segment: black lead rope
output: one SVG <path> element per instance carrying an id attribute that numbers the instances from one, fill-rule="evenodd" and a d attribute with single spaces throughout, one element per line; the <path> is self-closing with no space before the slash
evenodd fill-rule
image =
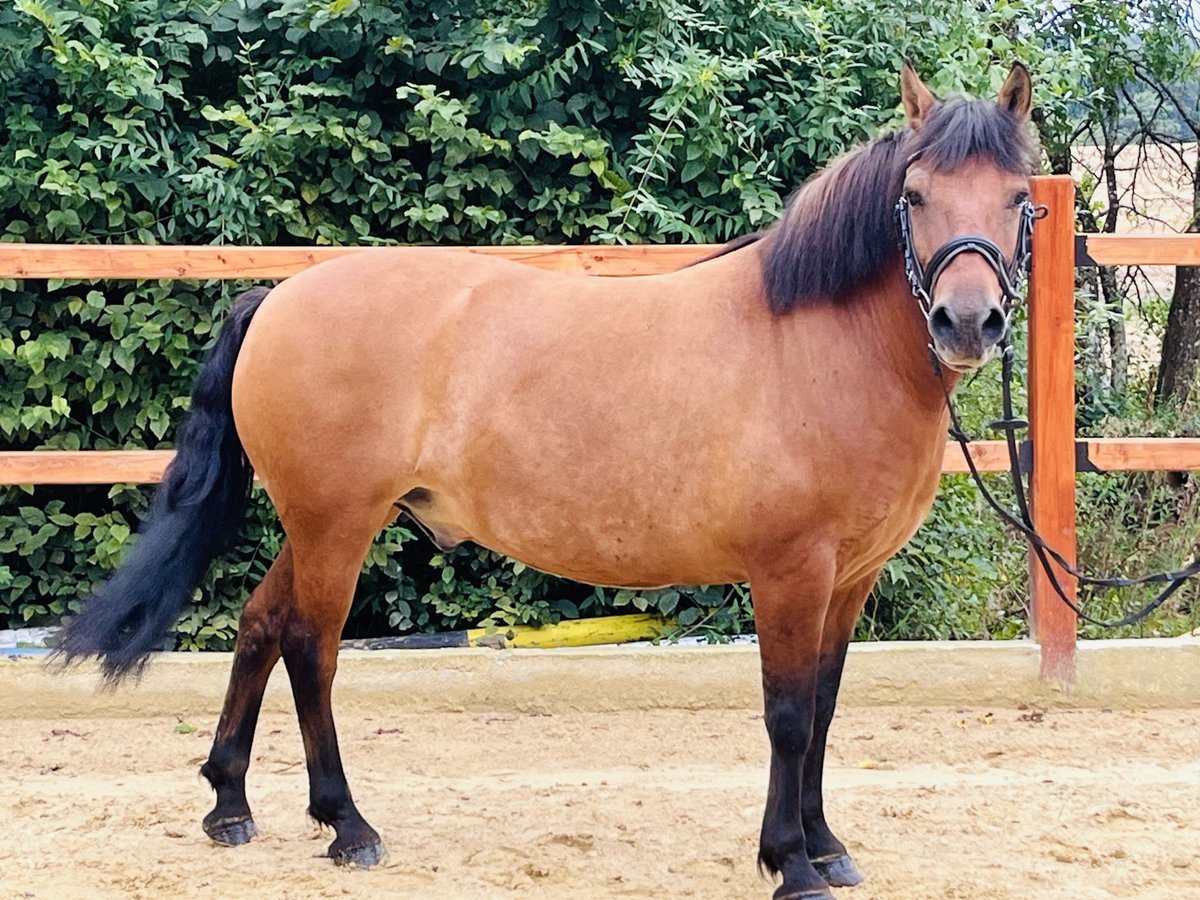
<path id="1" fill-rule="evenodd" d="M 1021 471 L 1016 431 L 1028 427 L 1028 422 L 1014 417 L 1011 390 L 1013 367 L 1013 351 L 1006 339 L 1002 344 L 1002 405 L 1004 418 L 992 424 L 993 429 L 1004 431 L 1017 507 L 1017 516 L 996 500 L 984 483 L 969 450 L 971 439 L 962 428 L 939 360 L 931 345 L 930 351 L 935 371 L 941 383 L 951 420 L 950 434 L 960 446 L 971 476 L 988 505 L 1007 523 L 1019 531 L 1028 541 L 1057 596 L 1082 620 L 1101 627 L 1114 628 L 1137 623 L 1158 609 L 1191 577 L 1200 573 L 1200 556 L 1182 570 L 1130 578 L 1096 577 L 1083 573 L 1047 544 L 1037 531 L 1031 516 Z M 1122 588 L 1141 585 L 1167 583 L 1167 587 L 1142 608 L 1118 620 L 1106 621 L 1092 617 L 1067 596 L 1051 563 L 1051 558 L 1080 583 L 1101 587 Z"/>

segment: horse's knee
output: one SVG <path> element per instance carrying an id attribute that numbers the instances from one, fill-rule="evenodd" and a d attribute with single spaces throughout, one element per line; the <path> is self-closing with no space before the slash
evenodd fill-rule
<path id="1" fill-rule="evenodd" d="M 768 690 L 765 717 L 766 728 L 774 751 L 786 756 L 800 756 L 806 752 L 812 740 L 814 729 L 814 705 L 809 699 L 796 696 L 793 692 L 776 690 Z"/>

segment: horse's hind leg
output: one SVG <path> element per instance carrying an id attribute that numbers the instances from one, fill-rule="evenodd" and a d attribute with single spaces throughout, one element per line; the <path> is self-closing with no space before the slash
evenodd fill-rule
<path id="1" fill-rule="evenodd" d="M 826 821 L 823 805 L 823 772 L 828 731 L 834 712 L 848 646 L 856 621 L 880 570 L 874 570 L 869 576 L 834 592 L 823 628 L 812 741 L 803 763 L 801 813 L 808 856 L 821 876 L 833 887 L 848 887 L 860 884 L 863 878 L 843 844 L 831 831 Z"/>
<path id="2" fill-rule="evenodd" d="M 247 602 L 240 617 L 235 655 L 229 684 L 212 749 L 201 771 L 217 793 L 216 805 L 203 821 L 204 831 L 217 843 L 233 846 L 248 842 L 256 833 L 245 791 L 245 776 L 248 768 L 255 729 L 267 680 L 280 655 L 280 632 L 283 618 L 291 604 L 293 593 L 293 567 L 290 547 L 285 543 L 280 554 Z"/>
<path id="3" fill-rule="evenodd" d="M 317 822 L 334 827 L 336 835 L 327 853 L 337 864 L 374 865 L 383 857 L 383 845 L 377 832 L 366 822 L 354 804 L 342 766 L 331 706 L 331 689 L 336 670 L 339 641 L 361 567 L 372 538 L 384 520 L 386 512 L 343 504 L 341 511 L 309 516 L 298 522 L 286 522 L 295 557 L 296 599 L 284 622 L 281 635 L 281 651 L 290 678 L 305 749 L 310 783 L 309 813 Z"/>

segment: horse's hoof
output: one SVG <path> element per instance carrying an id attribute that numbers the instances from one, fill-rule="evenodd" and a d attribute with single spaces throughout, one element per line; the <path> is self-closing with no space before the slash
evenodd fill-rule
<path id="1" fill-rule="evenodd" d="M 782 884 L 774 893 L 773 900 L 835 900 L 832 892 L 827 888 L 794 890 Z"/>
<path id="2" fill-rule="evenodd" d="M 370 868 L 381 862 L 386 854 L 382 841 L 377 837 L 366 842 L 350 845 L 341 845 L 336 839 L 329 848 L 328 855 L 338 866 L 351 866 L 361 868 Z"/>
<path id="3" fill-rule="evenodd" d="M 813 866 L 830 887 L 852 887 L 861 883 L 865 879 L 848 854 L 841 854 L 812 860 Z"/>
<path id="4" fill-rule="evenodd" d="M 205 819 L 203 823 L 204 831 L 214 842 L 223 846 L 239 846 L 247 843 L 257 835 L 257 830 L 252 818 L 248 816 L 241 816 L 213 819 Z"/>

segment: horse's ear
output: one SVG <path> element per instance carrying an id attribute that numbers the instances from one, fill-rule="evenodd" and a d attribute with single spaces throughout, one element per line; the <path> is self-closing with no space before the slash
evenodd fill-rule
<path id="1" fill-rule="evenodd" d="M 998 103 L 1000 107 L 1012 113 L 1017 119 L 1022 120 L 1028 116 L 1032 100 L 1032 80 L 1028 69 L 1022 62 L 1015 62 L 999 93 Z"/>
<path id="2" fill-rule="evenodd" d="M 908 125 L 915 131 L 919 129 L 923 121 L 938 101 L 935 95 L 927 88 L 918 75 L 910 62 L 906 60 L 903 65 L 901 72 L 901 95 Z"/>

